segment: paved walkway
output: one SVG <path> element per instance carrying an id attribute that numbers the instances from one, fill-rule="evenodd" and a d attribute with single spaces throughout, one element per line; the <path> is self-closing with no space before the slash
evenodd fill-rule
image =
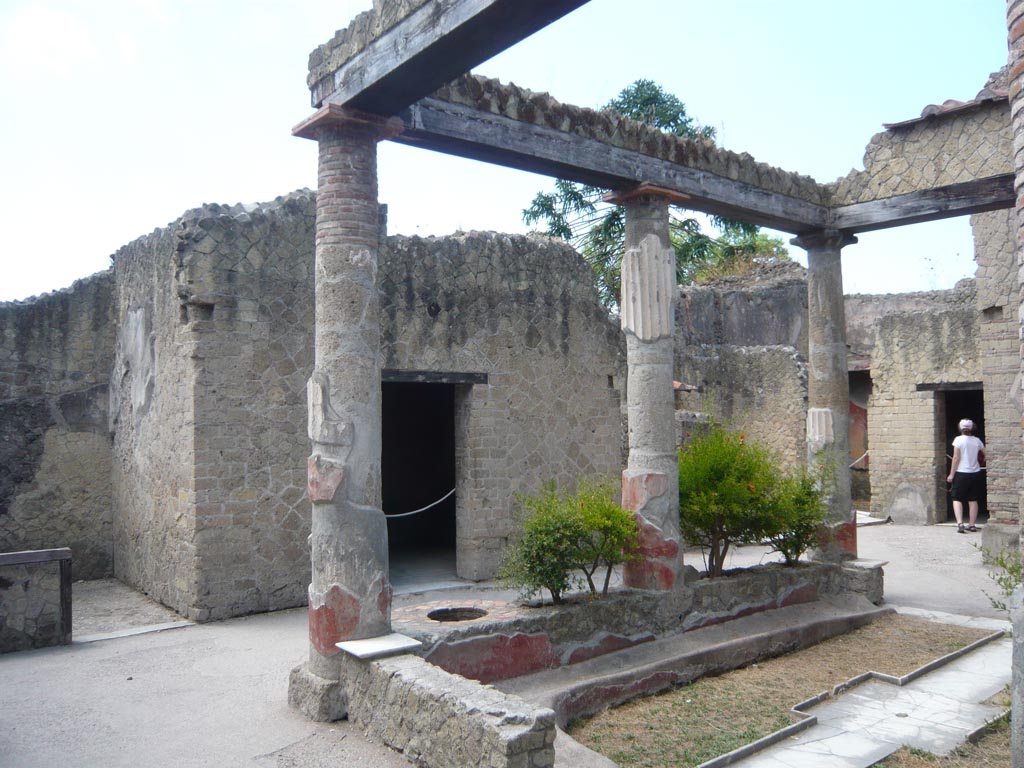
<path id="1" fill-rule="evenodd" d="M 1004 708 L 982 703 L 999 692 L 1010 682 L 1012 646 L 1009 637 L 984 645 L 903 685 L 872 679 L 855 686 L 838 697 L 804 709 L 804 713 L 816 719 L 816 723 L 799 734 L 731 764 L 743 768 L 816 768 L 820 766 L 834 766 L 838 768 L 866 768 L 883 759 L 905 745 L 922 749 L 937 755 L 946 755 L 1004 713 Z M 990 619 L 980 622 L 974 618 L 911 610 L 906 612 L 927 618 L 978 627 L 984 626 L 998 630 L 1010 628 L 1008 623 Z"/>

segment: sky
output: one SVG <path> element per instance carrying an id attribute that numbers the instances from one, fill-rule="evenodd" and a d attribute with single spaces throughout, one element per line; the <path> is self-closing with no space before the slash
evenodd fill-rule
<path id="1" fill-rule="evenodd" d="M 365 0 L 0 0 L 0 302 L 58 289 L 109 266 L 114 251 L 204 203 L 256 203 L 316 184 L 316 144 L 290 136 L 290 128 L 313 113 L 305 80 L 308 54 L 372 2 Z M 600 107 L 637 78 L 653 79 L 685 102 L 690 116 L 716 129 L 718 144 L 826 183 L 862 166 L 863 149 L 883 124 L 914 118 L 927 104 L 971 99 L 1007 58 L 1005 4 L 1002 0 L 860 0 L 854 4 L 813 0 L 595 0 L 474 70 L 582 106 Z M 552 188 L 548 178 L 386 143 L 379 148 L 380 200 L 388 205 L 391 234 L 443 235 L 459 230 L 527 231 L 521 213 L 536 193 Z M 846 292 L 879 293 L 946 288 L 975 271 L 969 222 L 958 219 L 866 234 L 843 252 Z"/>

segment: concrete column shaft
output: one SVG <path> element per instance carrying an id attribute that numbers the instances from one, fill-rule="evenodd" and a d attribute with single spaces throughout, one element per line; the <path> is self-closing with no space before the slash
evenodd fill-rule
<path id="1" fill-rule="evenodd" d="M 380 330 L 377 267 L 379 235 L 379 207 L 377 199 L 376 143 L 380 135 L 374 126 L 356 121 L 320 129 L 315 261 L 315 369 L 309 384 L 309 434 L 313 446 L 308 468 L 310 497 L 313 504 L 311 546 L 312 576 L 310 588 L 310 670 L 323 678 L 338 677 L 335 642 L 390 633 L 391 590 L 388 579 L 387 531 L 380 500 L 381 431 Z"/>
<path id="2" fill-rule="evenodd" d="M 793 244 L 806 250 L 808 255 L 808 318 L 809 332 L 807 448 L 810 467 L 821 465 L 830 469 L 833 485 L 831 499 L 831 521 L 835 526 L 837 545 L 819 553 L 829 558 L 856 556 L 856 530 L 850 495 L 849 444 L 849 384 L 845 330 L 845 304 L 842 281 L 841 248 L 857 242 L 855 238 L 834 229 L 805 234 L 792 240 Z"/>
<path id="3" fill-rule="evenodd" d="M 640 194 L 626 199 L 626 253 L 623 257 L 621 319 L 627 342 L 627 407 L 629 424 L 627 469 L 623 474 L 623 506 L 635 513 L 641 534 L 639 551 L 642 559 L 627 564 L 624 579 L 628 586 L 647 589 L 670 590 L 677 584 L 682 568 L 682 552 L 678 513 L 678 465 L 675 452 L 674 403 L 674 311 L 676 296 L 674 251 L 669 238 L 669 202 L 659 195 Z"/>

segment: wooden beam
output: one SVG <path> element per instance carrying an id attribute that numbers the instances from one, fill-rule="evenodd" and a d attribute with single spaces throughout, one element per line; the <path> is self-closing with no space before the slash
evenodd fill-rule
<path id="1" fill-rule="evenodd" d="M 448 372 L 384 369 L 381 374 L 381 381 L 387 383 L 427 383 L 484 385 L 488 383 L 488 374 L 475 372 Z"/>
<path id="2" fill-rule="evenodd" d="M 622 190 L 646 182 L 688 197 L 687 208 L 798 234 L 828 227 L 828 208 L 700 170 L 683 166 L 577 135 L 516 120 L 463 105 L 426 98 L 399 114 L 406 128 L 391 141 L 614 190 Z"/>
<path id="3" fill-rule="evenodd" d="M 372 42 L 343 65 L 311 86 L 313 105 L 318 107 L 331 102 L 386 116 L 397 113 L 447 83 L 584 4 L 588 0 L 448 0 L 443 3 L 427 2 Z"/>
<path id="4" fill-rule="evenodd" d="M 833 228 L 852 233 L 869 231 L 1013 207 L 1015 203 L 1012 173 L 860 203 L 836 207 L 831 212 Z"/>
<path id="5" fill-rule="evenodd" d="M 925 383 L 916 385 L 916 391 L 922 392 L 927 391 L 939 392 L 950 391 L 979 391 L 983 390 L 983 382 L 953 382 Z"/>
<path id="6" fill-rule="evenodd" d="M 7 566 L 40 563 L 65 560 L 70 560 L 72 556 L 71 548 L 57 548 L 53 549 L 20 551 L 0 554 L 0 566 Z"/>

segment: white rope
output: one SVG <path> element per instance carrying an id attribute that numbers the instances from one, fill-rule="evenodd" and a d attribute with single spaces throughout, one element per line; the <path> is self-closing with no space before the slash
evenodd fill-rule
<path id="1" fill-rule="evenodd" d="M 849 465 L 849 468 L 852 468 L 863 459 L 869 455 L 869 451 L 865 451 L 863 455 Z"/>
<path id="2" fill-rule="evenodd" d="M 394 514 L 386 514 L 385 518 L 399 518 L 411 516 L 428 510 L 433 507 L 443 502 L 455 493 L 456 489 L 454 487 L 449 492 L 439 499 L 428 505 L 419 509 L 404 513 Z"/>

